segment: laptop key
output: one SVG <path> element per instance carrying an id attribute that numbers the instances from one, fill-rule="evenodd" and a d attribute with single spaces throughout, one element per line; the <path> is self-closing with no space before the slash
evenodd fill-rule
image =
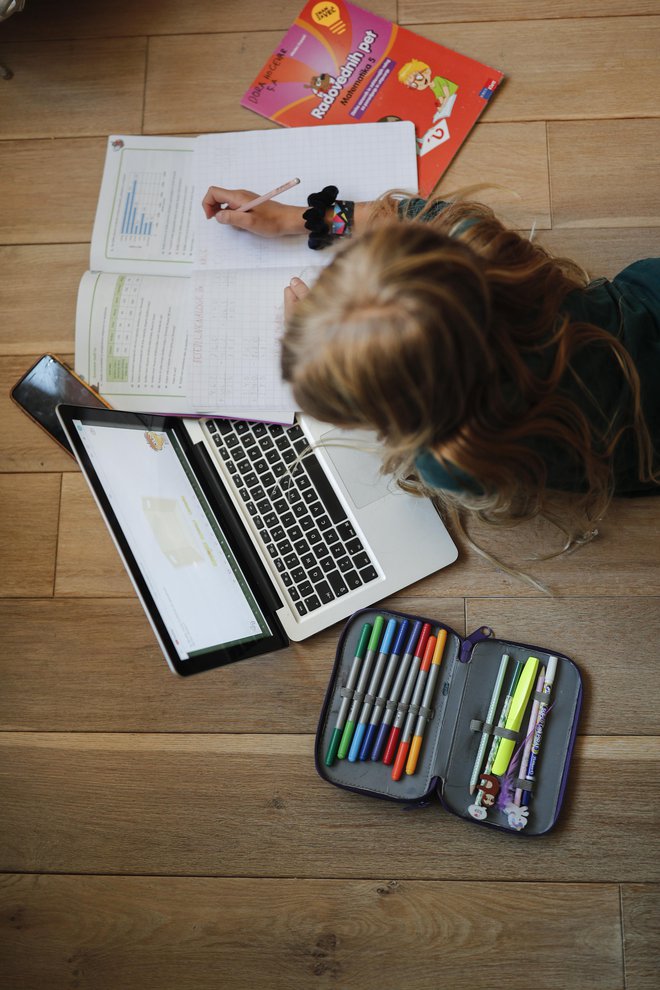
<path id="1" fill-rule="evenodd" d="M 291 588 L 293 583 L 290 574 L 286 572 L 282 574 L 282 580 L 286 588 Z"/>
<path id="2" fill-rule="evenodd" d="M 328 582 L 326 581 L 321 581 L 316 586 L 316 592 L 323 604 L 328 604 L 334 600 L 335 596 Z"/>
<path id="3" fill-rule="evenodd" d="M 326 573 L 331 571 L 335 569 L 335 562 L 332 557 L 328 556 L 329 557 L 323 557 L 319 562 L 322 568 Z"/>
<path id="4" fill-rule="evenodd" d="M 263 499 L 256 503 L 258 510 L 262 515 L 266 516 L 271 508 L 271 504 L 269 500 Z M 254 498 L 254 493 L 252 493 Z M 277 519 L 277 517 L 274 518 Z"/>
<path id="5" fill-rule="evenodd" d="M 337 565 L 341 572 L 345 573 L 352 569 L 352 563 L 348 557 L 342 557 L 337 561 Z"/>
<path id="6" fill-rule="evenodd" d="M 267 427 L 262 423 L 255 423 L 252 427 L 252 431 L 257 438 L 261 437 L 265 435 L 267 431 Z"/>
<path id="7" fill-rule="evenodd" d="M 253 502 L 249 501 L 246 504 L 246 508 L 250 515 L 255 516 L 256 516 L 257 512 L 256 506 L 255 506 Z"/>
<path id="8" fill-rule="evenodd" d="M 362 580 L 356 570 L 350 570 L 344 574 L 344 578 L 349 587 L 354 590 L 362 586 Z"/>
<path id="9" fill-rule="evenodd" d="M 338 523 L 347 519 L 347 515 L 336 493 L 316 456 L 312 455 L 304 458 L 302 463 L 334 523 Z"/>
<path id="10" fill-rule="evenodd" d="M 305 599 L 305 605 L 310 612 L 321 607 L 321 603 L 319 599 L 316 595 L 313 595 Z"/>
<path id="11" fill-rule="evenodd" d="M 309 569 L 308 574 L 311 581 L 315 583 L 319 582 L 323 579 L 324 573 L 319 566 L 314 566 Z"/>
<path id="12" fill-rule="evenodd" d="M 291 571 L 299 565 L 300 561 L 298 557 L 295 553 L 291 553 L 284 557 L 284 562 L 288 570 Z"/>
<path id="13" fill-rule="evenodd" d="M 281 521 L 288 531 L 288 529 L 295 524 L 296 520 L 295 516 L 291 512 L 287 511 L 281 515 Z"/>
<path id="14" fill-rule="evenodd" d="M 275 526 L 278 522 L 278 518 L 276 514 L 270 511 L 264 518 L 266 526 L 270 529 Z"/>
<path id="15" fill-rule="evenodd" d="M 302 538 L 303 534 L 301 527 L 297 524 L 296 524 L 289 528 L 288 534 L 290 539 L 294 541 L 298 541 Z M 303 550 L 298 552 L 304 552 Z"/>
<path id="16" fill-rule="evenodd" d="M 234 422 L 234 429 L 237 434 L 242 435 L 249 431 L 249 425 L 244 421 L 239 420 Z"/>
<path id="17" fill-rule="evenodd" d="M 290 553 L 294 550 L 289 540 L 285 539 L 277 543 L 277 547 L 281 555 L 285 555 Z"/>
<path id="18" fill-rule="evenodd" d="M 306 514 L 300 516 L 299 523 L 302 530 L 306 533 L 314 527 L 314 521 L 310 515 Z M 307 535 L 311 542 L 318 542 L 321 538 L 317 531 Z M 315 537 L 313 540 L 311 536 Z"/>
<path id="19" fill-rule="evenodd" d="M 266 544 L 266 549 L 272 558 L 276 558 L 278 556 L 278 552 L 276 547 L 273 543 Z"/>
<path id="20" fill-rule="evenodd" d="M 277 543 L 285 538 L 286 532 L 281 525 L 275 525 L 271 530 L 271 538 Z"/>
<path id="21" fill-rule="evenodd" d="M 336 596 L 341 596 L 348 593 L 348 587 L 339 571 L 335 570 L 327 574 L 327 579 L 333 590 Z"/>
<path id="22" fill-rule="evenodd" d="M 276 558 L 274 562 L 276 568 L 279 573 L 283 573 L 286 569 L 286 563 L 280 558 Z"/>
<path id="23" fill-rule="evenodd" d="M 351 540 L 346 543 L 346 548 L 348 552 L 352 555 L 356 554 L 363 550 L 363 545 L 359 539 L 356 538 Z"/>
<path id="24" fill-rule="evenodd" d="M 317 561 L 316 555 L 311 553 L 301 554 L 301 561 L 304 567 L 309 568 L 313 568 Z"/>
<path id="25" fill-rule="evenodd" d="M 291 575 L 292 578 L 295 583 L 298 584 L 306 579 L 306 573 L 302 567 L 299 567 L 292 570 Z"/>
<path id="26" fill-rule="evenodd" d="M 323 515 L 317 518 L 317 525 L 320 530 L 323 531 L 332 525 L 330 519 L 327 515 Z"/>
<path id="27" fill-rule="evenodd" d="M 293 507 L 293 511 L 296 517 L 300 520 L 307 515 L 305 503 L 301 502 L 297 502 Z"/>
<path id="28" fill-rule="evenodd" d="M 378 573 L 373 566 L 370 566 L 360 571 L 360 575 L 364 583 L 371 581 L 378 577 Z"/>
<path id="29" fill-rule="evenodd" d="M 355 530 L 350 522 L 347 520 L 340 523 L 337 527 L 339 534 L 343 540 L 348 540 L 356 536 Z"/>
<path id="30" fill-rule="evenodd" d="M 281 577 L 283 581 L 289 588 L 288 594 L 292 601 L 297 601 L 300 599 L 300 595 L 298 591 L 295 587 L 290 587 L 291 583 L 291 579 L 289 575 L 285 574 Z M 287 585 L 287 578 L 289 579 Z"/>
<path id="31" fill-rule="evenodd" d="M 335 529 L 328 529 L 324 534 L 324 539 L 327 544 L 332 545 L 339 541 L 339 537 Z"/>
<path id="32" fill-rule="evenodd" d="M 304 616 L 307 612 L 307 607 L 301 602 L 299 601 L 294 604 L 300 616 Z"/>
<path id="33" fill-rule="evenodd" d="M 299 584 L 298 589 L 301 595 L 305 598 L 309 596 L 313 593 L 314 589 L 313 585 L 308 579 Z"/>

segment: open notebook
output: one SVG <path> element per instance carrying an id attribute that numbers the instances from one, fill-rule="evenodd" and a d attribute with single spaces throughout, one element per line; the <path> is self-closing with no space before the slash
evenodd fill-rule
<path id="1" fill-rule="evenodd" d="M 82 277 L 77 304 L 75 369 L 115 407 L 139 412 L 217 415 L 291 423 L 294 413 L 293 401 L 279 371 L 279 340 L 283 323 L 282 290 L 294 274 L 309 282 L 332 257 L 332 250 L 309 251 L 305 236 L 274 239 L 257 238 L 206 219 L 200 202 L 210 184 L 262 193 L 298 176 L 301 184 L 283 195 L 280 202 L 303 205 L 310 194 L 331 183 L 339 188 L 341 199 L 371 200 L 389 189 L 417 190 L 417 170 L 414 129 L 409 121 L 203 135 L 196 138 L 110 136 L 91 245 L 90 270 Z"/>

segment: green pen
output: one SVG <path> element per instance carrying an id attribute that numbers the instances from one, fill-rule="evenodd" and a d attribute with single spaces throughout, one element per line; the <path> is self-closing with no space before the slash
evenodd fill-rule
<path id="1" fill-rule="evenodd" d="M 371 671 L 371 667 L 378 651 L 378 647 L 385 621 L 380 615 L 375 618 L 365 657 L 360 669 L 360 675 L 355 691 L 346 723 L 343 729 L 337 755 L 340 760 L 346 758 L 350 748 L 357 718 L 359 714 Z M 351 672 L 351 678 L 359 666 L 354 660 Z M 362 630 L 361 643 L 364 636 L 364 629 Z M 346 687 L 350 687 L 350 680 Z"/>
<path id="2" fill-rule="evenodd" d="M 325 766 L 331 766 L 336 758 L 351 699 L 349 692 L 352 692 L 356 685 L 361 664 L 365 654 L 372 629 L 370 623 L 364 623 L 346 685 L 346 692 L 343 696 L 337 720 L 325 758 Z"/>

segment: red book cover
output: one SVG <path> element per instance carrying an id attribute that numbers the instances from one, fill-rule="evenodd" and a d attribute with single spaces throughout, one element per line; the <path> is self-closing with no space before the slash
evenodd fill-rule
<path id="1" fill-rule="evenodd" d="M 422 37 L 379 16 L 350 3 L 310 0 L 245 93 L 241 105 L 285 126 L 409 120 L 415 124 L 418 159 L 419 188 L 422 195 L 428 195 L 441 177 L 503 78 L 503 73 Z"/>

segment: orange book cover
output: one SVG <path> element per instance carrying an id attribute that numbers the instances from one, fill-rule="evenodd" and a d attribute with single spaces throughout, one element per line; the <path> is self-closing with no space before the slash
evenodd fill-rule
<path id="1" fill-rule="evenodd" d="M 241 105 L 285 126 L 409 120 L 415 124 L 420 194 L 428 195 L 441 177 L 503 78 L 503 73 L 414 33 L 352 3 L 310 0 L 245 93 Z"/>

